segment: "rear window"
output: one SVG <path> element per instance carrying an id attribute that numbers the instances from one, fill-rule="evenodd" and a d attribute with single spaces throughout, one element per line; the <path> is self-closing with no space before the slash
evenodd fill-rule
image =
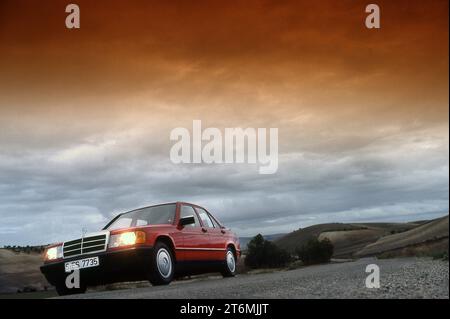
<path id="1" fill-rule="evenodd" d="M 166 204 L 168 205 L 163 205 L 144 208 L 129 212 L 123 214 L 110 225 L 108 226 L 107 230 L 112 230 L 124 228 L 140 226 L 153 225 L 172 224 L 174 220 L 175 216 L 176 204 Z"/>

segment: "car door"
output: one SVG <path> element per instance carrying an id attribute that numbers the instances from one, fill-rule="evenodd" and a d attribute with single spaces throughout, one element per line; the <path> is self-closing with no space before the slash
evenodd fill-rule
<path id="1" fill-rule="evenodd" d="M 209 251 L 209 256 L 211 260 L 224 260 L 225 256 L 225 250 L 224 233 L 220 227 L 205 209 L 199 207 L 195 207 L 203 226 L 208 234 L 208 244 L 207 248 Z"/>
<path id="2" fill-rule="evenodd" d="M 182 204 L 180 208 L 180 218 L 191 216 L 194 216 L 195 224 L 186 225 L 181 229 L 182 239 L 182 245 L 177 247 L 182 251 L 182 256 L 183 260 L 188 261 L 208 260 L 209 258 L 207 249 L 205 249 L 209 243 L 209 239 L 207 231 L 203 228 L 198 216 L 196 212 L 192 206 L 184 204 Z"/>

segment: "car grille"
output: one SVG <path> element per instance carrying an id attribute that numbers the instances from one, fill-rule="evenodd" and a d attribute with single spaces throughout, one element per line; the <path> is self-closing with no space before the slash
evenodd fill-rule
<path id="1" fill-rule="evenodd" d="M 94 236 L 86 237 L 70 241 L 64 243 L 63 248 L 63 254 L 64 258 L 80 255 L 103 251 L 104 251 L 107 243 L 107 238 L 106 234 L 101 234 L 103 235 L 98 235 Z"/>

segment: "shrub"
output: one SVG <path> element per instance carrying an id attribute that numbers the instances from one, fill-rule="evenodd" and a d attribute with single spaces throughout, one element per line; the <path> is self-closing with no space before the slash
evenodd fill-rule
<path id="1" fill-rule="evenodd" d="M 254 269 L 257 268 L 273 268 L 285 266 L 291 259 L 290 254 L 286 251 L 280 248 L 271 242 L 264 239 L 262 235 L 258 234 L 248 243 L 247 248 L 247 254 L 244 261 L 246 266 Z"/>
<path id="2" fill-rule="evenodd" d="M 435 260 L 439 260 L 448 261 L 448 252 L 440 252 L 432 254 L 433 259 Z"/>
<path id="3" fill-rule="evenodd" d="M 330 240 L 326 238 L 320 241 L 316 238 L 309 240 L 306 244 L 301 247 L 296 249 L 296 252 L 300 260 L 305 264 L 313 264 L 324 263 L 329 262 L 333 254 L 334 249 L 333 245 Z"/>

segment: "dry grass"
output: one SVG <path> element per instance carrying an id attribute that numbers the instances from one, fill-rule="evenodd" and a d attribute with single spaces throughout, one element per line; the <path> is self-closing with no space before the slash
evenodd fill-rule
<path id="1" fill-rule="evenodd" d="M 358 230 L 367 229 L 363 226 L 355 226 L 351 224 L 333 223 L 328 224 L 322 224 L 310 226 L 293 232 L 282 237 L 274 241 L 276 245 L 294 254 L 295 249 L 307 243 L 311 239 L 319 237 L 321 233 L 328 232 Z"/>
<path id="2" fill-rule="evenodd" d="M 438 249 L 436 245 L 428 245 L 432 243 L 447 239 L 447 245 L 440 248 L 448 250 L 449 224 L 449 216 L 447 216 L 430 221 L 405 232 L 389 235 L 381 238 L 374 243 L 367 246 L 357 252 L 356 257 L 379 255 L 386 253 L 394 254 L 394 252 L 401 254 L 405 254 L 409 247 L 412 255 L 414 255 L 422 250 L 429 250 L 432 246 L 434 250 Z"/>
<path id="3" fill-rule="evenodd" d="M 382 259 L 400 257 L 410 257 L 414 256 L 419 257 L 435 257 L 438 259 L 443 259 L 445 255 L 448 256 L 449 238 L 443 238 L 441 239 L 428 241 L 418 244 L 413 245 L 406 247 L 383 252 L 376 257 Z"/>
<path id="4" fill-rule="evenodd" d="M 42 264 L 42 259 L 41 254 L 35 253 L 19 253 L 4 249 L 0 249 L 0 293 L 9 293 L 16 292 L 20 289 L 21 290 L 25 287 L 31 287 L 41 291 L 48 284 L 45 278 L 41 273 L 39 268 Z"/>
<path id="5" fill-rule="evenodd" d="M 334 244 L 334 258 L 352 258 L 354 253 L 375 242 L 381 238 L 396 233 L 404 232 L 419 226 L 419 223 L 332 223 L 328 224 L 323 224 L 315 225 L 298 230 L 287 235 L 275 241 L 278 246 L 287 250 L 293 254 L 296 248 L 300 247 L 305 244 L 308 240 L 315 238 L 321 239 L 327 238 Z"/>

